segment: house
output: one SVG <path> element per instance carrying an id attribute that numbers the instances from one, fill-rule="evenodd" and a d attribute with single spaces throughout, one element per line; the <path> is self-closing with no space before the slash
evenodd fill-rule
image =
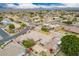
<path id="1" fill-rule="evenodd" d="M 52 39 L 46 44 L 43 46 L 50 51 L 51 49 L 53 53 L 54 54 L 60 49 L 59 45 L 61 44 L 61 38 L 63 34 L 59 33 L 60 32 L 55 32 Z"/>
<path id="2" fill-rule="evenodd" d="M 53 29 L 57 30 L 61 29 L 61 25 L 57 24 L 52 24 L 54 25 L 50 24 L 44 24 L 45 27 L 49 29 Z"/>
<path id="3" fill-rule="evenodd" d="M 73 26 L 75 25 L 66 26 L 65 24 L 64 29 L 65 30 L 71 32 L 78 33 L 79 35 L 79 26 Z"/>
<path id="4" fill-rule="evenodd" d="M 5 25 L 12 24 L 12 21 L 7 18 L 4 19 L 0 22 Z"/>
<path id="5" fill-rule="evenodd" d="M 41 56 L 45 56 L 50 55 L 50 52 L 45 48 L 39 44 L 37 44 L 31 48 L 34 50 L 31 52 L 32 54 L 37 56 L 37 55 Z"/>

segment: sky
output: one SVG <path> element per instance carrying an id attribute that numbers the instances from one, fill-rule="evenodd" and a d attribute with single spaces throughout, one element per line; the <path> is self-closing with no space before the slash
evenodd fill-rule
<path id="1" fill-rule="evenodd" d="M 79 7 L 79 4 L 77 3 L 0 3 L 0 9 L 3 8 L 15 8 L 20 9 L 33 8 L 38 8 L 42 7 L 43 8 L 47 8 L 60 7 L 60 8 L 63 7 L 63 8 L 66 7 Z"/>

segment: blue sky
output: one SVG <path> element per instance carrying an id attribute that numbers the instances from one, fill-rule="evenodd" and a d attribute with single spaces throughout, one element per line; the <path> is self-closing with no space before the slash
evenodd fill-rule
<path id="1" fill-rule="evenodd" d="M 41 5 L 50 6 L 51 5 L 58 6 L 65 5 L 62 3 L 33 3 L 31 4 L 37 5 Z"/>
<path id="2" fill-rule="evenodd" d="M 20 3 L 0 3 L 0 8 L 19 8 L 17 9 L 22 8 L 22 9 L 25 8 L 23 9 L 28 8 L 37 8 L 42 7 L 43 8 L 47 8 L 60 7 L 79 7 L 79 4 L 77 3 L 25 3 L 27 4 L 23 3 L 24 4 Z"/>

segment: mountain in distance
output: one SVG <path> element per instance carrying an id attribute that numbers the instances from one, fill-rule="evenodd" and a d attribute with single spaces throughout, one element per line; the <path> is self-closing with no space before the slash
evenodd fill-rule
<path id="1" fill-rule="evenodd" d="M 24 9 L 26 8 L 22 9 L 12 8 L 0 8 L 0 11 L 9 10 L 60 10 L 73 11 L 79 11 L 79 7 L 58 7 L 46 8 L 38 7 L 40 8 L 28 8 Z"/>

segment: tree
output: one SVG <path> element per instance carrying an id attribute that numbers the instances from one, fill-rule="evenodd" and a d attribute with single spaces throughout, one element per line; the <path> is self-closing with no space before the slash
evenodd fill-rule
<path id="1" fill-rule="evenodd" d="M 10 24 L 9 27 L 9 29 L 15 29 L 15 28 L 14 24 Z"/>
<path id="2" fill-rule="evenodd" d="M 58 16 L 61 18 L 63 18 L 63 16 Z"/>
<path id="3" fill-rule="evenodd" d="M 77 22 L 77 18 L 75 16 L 72 21 L 73 21 L 73 23 Z"/>
<path id="4" fill-rule="evenodd" d="M 3 19 L 3 17 L 0 17 L 0 23 Z"/>
<path id="5" fill-rule="evenodd" d="M 40 21 L 41 22 L 43 22 L 42 18 Z"/>
<path id="6" fill-rule="evenodd" d="M 8 18 L 12 21 L 14 21 L 14 19 L 12 18 Z"/>
<path id="7" fill-rule="evenodd" d="M 73 23 L 73 21 L 65 21 L 62 23 L 68 24 L 69 25 Z"/>
<path id="8" fill-rule="evenodd" d="M 30 39 L 26 40 L 22 40 L 24 41 L 22 43 L 24 47 L 29 48 L 33 46 L 34 44 L 35 46 L 35 41 Z"/>
<path id="9" fill-rule="evenodd" d="M 23 28 L 27 26 L 25 23 L 21 23 L 21 28 Z"/>
<path id="10" fill-rule="evenodd" d="M 49 32 L 47 28 L 43 27 L 40 29 L 45 32 Z"/>
<path id="11" fill-rule="evenodd" d="M 71 56 L 75 56 L 79 55 L 79 38 L 77 36 L 73 35 L 67 35 L 61 38 L 62 43 L 61 44 L 61 51 L 65 53 L 66 55 Z"/>

